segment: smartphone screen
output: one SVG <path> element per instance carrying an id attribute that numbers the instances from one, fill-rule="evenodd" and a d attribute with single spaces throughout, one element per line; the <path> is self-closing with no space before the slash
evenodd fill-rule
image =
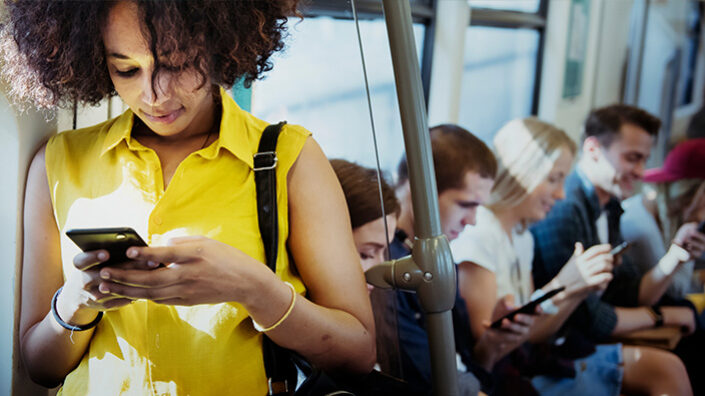
<path id="1" fill-rule="evenodd" d="M 501 323 L 505 318 L 512 320 L 515 315 L 520 313 L 529 314 L 533 314 L 537 306 L 548 299 L 565 290 L 565 287 L 560 287 L 550 291 L 539 297 L 533 300 L 519 308 L 505 315 L 491 324 L 491 328 L 497 328 L 501 327 Z"/>
<path id="2" fill-rule="evenodd" d="M 139 236 L 135 230 L 129 227 L 121 227 L 118 228 L 73 229 L 66 231 L 66 235 L 84 252 L 104 249 L 108 251 L 110 256 L 109 260 L 100 265 L 110 265 L 128 261 L 126 254 L 127 249 L 132 246 L 147 246 L 143 239 Z"/>

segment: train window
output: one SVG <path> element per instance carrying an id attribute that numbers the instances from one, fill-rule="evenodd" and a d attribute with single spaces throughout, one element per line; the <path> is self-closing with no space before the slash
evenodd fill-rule
<path id="1" fill-rule="evenodd" d="M 540 0 L 468 0 L 469 5 L 473 8 L 477 7 L 482 8 L 509 10 L 525 12 L 537 12 L 540 5 Z"/>
<path id="2" fill-rule="evenodd" d="M 354 21 L 324 17 L 313 17 L 301 21 L 291 20 L 287 51 L 274 57 L 274 68 L 263 80 L 254 82 L 252 90 L 252 113 L 258 117 L 271 122 L 282 120 L 302 125 L 310 130 L 329 158 L 343 158 L 371 167 L 376 166 L 364 79 L 356 30 Z M 365 57 L 382 170 L 393 171 L 396 167 L 404 147 L 390 52 L 384 19 L 360 20 L 360 28 Z M 424 34 L 424 25 L 414 24 L 416 47 L 420 57 Z"/>
<path id="3" fill-rule="evenodd" d="M 471 131 L 486 142 L 491 142 L 492 136 L 505 122 L 514 118 L 531 115 L 540 35 L 538 31 L 533 29 L 515 29 L 478 26 L 470 26 L 466 31 L 462 87 L 460 105 L 459 124 Z"/>
<path id="4" fill-rule="evenodd" d="M 686 106 L 694 102 L 695 90 L 696 71 L 698 55 L 698 51 L 701 43 L 702 27 L 702 16 L 701 11 L 702 5 L 697 2 L 693 1 L 688 3 L 687 8 L 684 12 L 685 16 L 685 29 L 683 40 L 683 58 L 681 62 L 681 78 L 678 85 L 677 107 Z"/>

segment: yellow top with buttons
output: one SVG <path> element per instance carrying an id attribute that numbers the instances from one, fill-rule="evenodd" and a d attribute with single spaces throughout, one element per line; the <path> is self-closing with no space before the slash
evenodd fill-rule
<path id="1" fill-rule="evenodd" d="M 221 89 L 222 115 L 219 136 L 214 143 L 189 155 L 178 167 L 165 191 L 160 162 L 155 152 L 131 137 L 134 116 L 130 110 L 116 118 L 92 127 L 60 133 L 47 142 L 46 167 L 55 217 L 60 231 L 64 274 L 76 270 L 71 262 L 79 250 L 63 233 L 72 228 L 132 227 L 152 246 L 164 245 L 171 236 L 203 235 L 232 245 L 264 264 L 264 251 L 258 227 L 253 162 L 261 134 L 267 123 L 240 109 L 225 91 Z M 66 378 L 60 393 L 67 395 L 221 395 L 253 395 L 266 393 L 266 381 L 261 350 L 262 334 L 255 330 L 246 310 L 236 302 L 188 307 L 160 305 L 147 300 L 139 300 L 134 303 L 106 313 L 96 329 L 88 350 L 77 367 Z M 279 250 L 284 252 L 288 234 L 287 175 L 310 133 L 299 126 L 285 125 L 278 142 L 277 193 L 280 235 Z M 277 273 L 282 280 L 292 284 L 296 293 L 305 293 L 305 287 L 288 263 L 288 254 L 278 254 Z"/>

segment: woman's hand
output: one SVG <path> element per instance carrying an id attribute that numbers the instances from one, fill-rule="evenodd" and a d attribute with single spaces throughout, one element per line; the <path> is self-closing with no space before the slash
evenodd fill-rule
<path id="1" fill-rule="evenodd" d="M 705 234 L 698 231 L 698 223 L 694 222 L 690 222 L 682 225 L 678 230 L 674 238 L 673 243 L 687 250 L 690 254 L 690 259 L 701 257 L 705 251 Z"/>
<path id="2" fill-rule="evenodd" d="M 541 313 L 540 307 L 538 305 L 533 315 L 525 314 L 516 314 L 511 320 L 506 318 L 503 319 L 499 328 L 491 328 L 491 321 L 483 321 L 483 325 L 485 330 L 476 344 L 475 350 L 479 363 L 489 371 L 490 371 L 496 362 L 522 344 L 528 339 L 532 325 L 534 324 L 535 316 Z M 492 321 L 497 320 L 516 309 L 513 303 L 514 300 L 512 295 L 506 295 L 498 301 L 493 310 L 492 317 Z"/>
<path id="3" fill-rule="evenodd" d="M 99 291 L 99 285 L 102 281 L 99 274 L 101 269 L 100 264 L 109 260 L 109 252 L 105 250 L 95 250 L 97 251 L 82 252 L 76 255 L 73 261 L 76 271 L 71 271 L 67 274 L 67 278 L 62 290 L 57 298 L 57 311 L 60 317 L 65 321 L 72 324 L 81 324 L 90 322 L 96 316 L 98 311 L 107 311 L 119 308 L 132 302 L 131 299 L 104 294 Z M 137 261 L 130 261 L 110 266 L 114 268 L 137 270 L 142 271 L 156 267 L 157 264 Z"/>
<path id="4" fill-rule="evenodd" d="M 565 264 L 554 280 L 552 287 L 565 287 L 564 295 L 569 296 L 577 294 L 582 294 L 605 289 L 613 277 L 611 272 L 613 268 L 613 258 L 610 252 L 611 248 L 609 244 L 594 245 L 585 252 L 581 242 L 576 242 L 574 253 L 570 260 Z"/>
<path id="5" fill-rule="evenodd" d="M 246 304 L 247 298 L 255 298 L 258 282 L 253 281 L 259 275 L 270 274 L 273 280 L 277 276 L 261 263 L 235 248 L 219 241 L 200 236 L 190 236 L 171 239 L 166 247 L 131 247 L 126 254 L 129 258 L 143 262 L 164 263 L 165 267 L 158 268 L 152 271 L 107 267 L 100 270 L 101 283 L 98 288 L 103 295 L 113 295 L 131 299 L 147 299 L 164 304 L 181 305 L 191 305 L 237 301 Z"/>

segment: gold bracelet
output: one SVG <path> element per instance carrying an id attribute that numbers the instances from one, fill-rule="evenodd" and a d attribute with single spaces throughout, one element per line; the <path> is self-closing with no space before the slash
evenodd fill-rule
<path id="1" fill-rule="evenodd" d="M 288 308 L 281 318 L 272 325 L 266 328 L 257 323 L 253 318 L 252 322 L 255 329 L 260 332 L 267 332 L 273 330 L 286 320 L 292 311 L 294 307 L 296 299 L 297 294 L 295 289 L 293 285 L 288 282 L 283 282 L 292 290 L 292 297 L 291 302 Z"/>

